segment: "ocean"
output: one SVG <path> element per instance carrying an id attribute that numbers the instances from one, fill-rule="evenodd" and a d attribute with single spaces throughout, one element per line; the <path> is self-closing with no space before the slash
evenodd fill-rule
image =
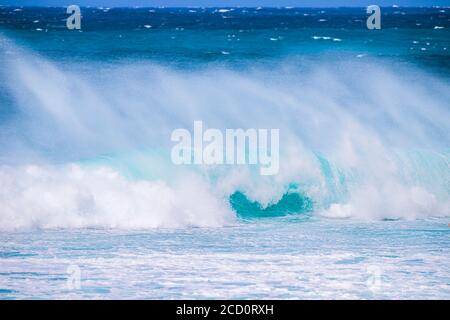
<path id="1" fill-rule="evenodd" d="M 68 30 L 66 8 L 0 7 L 0 299 L 431 299 L 450 299 L 450 9 L 442 7 L 419 8 L 381 7 L 381 30 L 368 30 L 366 8 L 113 8 L 81 7 L 81 29 Z M 262 175 L 256 164 L 176 164 L 172 161 L 173 131 L 182 128 L 192 132 L 195 121 L 202 121 L 203 127 L 223 132 L 229 129 L 279 130 L 279 170 L 274 175 Z"/>

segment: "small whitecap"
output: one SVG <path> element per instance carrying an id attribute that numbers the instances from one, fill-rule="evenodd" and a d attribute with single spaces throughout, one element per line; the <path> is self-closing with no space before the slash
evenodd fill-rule
<path id="1" fill-rule="evenodd" d="M 317 21 L 322 22 L 328 21 L 325 19 L 320 19 Z"/>
<path id="2" fill-rule="evenodd" d="M 34 30 L 39 31 L 43 31 L 43 29 L 41 28 L 37 28 Z"/>
<path id="3" fill-rule="evenodd" d="M 144 25 L 144 27 L 148 29 L 153 27 L 150 25 Z"/>
<path id="4" fill-rule="evenodd" d="M 227 51 L 222 51 L 220 52 L 224 55 L 228 55 L 231 53 Z"/>
<path id="5" fill-rule="evenodd" d="M 318 36 L 317 36 L 315 36 L 311 37 L 315 40 L 318 40 L 322 38 Z"/>
<path id="6" fill-rule="evenodd" d="M 434 26 L 435 31 L 436 30 L 440 29 L 444 29 L 444 27 L 440 26 Z"/>
<path id="7" fill-rule="evenodd" d="M 271 37 L 270 40 L 273 41 L 277 41 L 280 39 Z"/>
<path id="8" fill-rule="evenodd" d="M 330 40 L 331 38 L 332 37 L 325 36 L 321 38 L 325 40 Z"/>
<path id="9" fill-rule="evenodd" d="M 415 43 L 413 44 L 418 44 L 420 42 L 415 40 L 411 42 Z"/>
<path id="10" fill-rule="evenodd" d="M 232 10 L 228 9 L 218 9 L 217 12 L 222 13 L 230 12 Z"/>
<path id="11" fill-rule="evenodd" d="M 419 49 L 422 51 L 426 51 L 428 49 L 424 48 Z"/>
<path id="12" fill-rule="evenodd" d="M 17 12 L 23 11 L 23 9 L 17 8 L 12 11 Z"/>
<path id="13" fill-rule="evenodd" d="M 39 20 L 34 20 L 33 23 L 39 23 Z"/>
<path id="14" fill-rule="evenodd" d="M 339 38 L 333 38 L 333 41 L 337 42 L 341 42 L 343 40 Z"/>
<path id="15" fill-rule="evenodd" d="M 360 58 L 361 58 L 365 56 L 365 54 L 359 54 L 355 57 Z"/>

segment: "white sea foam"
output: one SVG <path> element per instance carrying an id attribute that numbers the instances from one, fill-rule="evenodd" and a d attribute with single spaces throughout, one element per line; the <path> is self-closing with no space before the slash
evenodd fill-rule
<path id="1" fill-rule="evenodd" d="M 85 169 L 75 165 L 61 167 L 50 167 L 30 166 L 10 168 L 0 167 L 0 208 L 0 230 L 6 231 L 40 228 L 106 228 L 145 229 L 159 227 L 173 228 L 190 226 L 203 227 L 216 227 L 232 223 L 235 217 L 230 210 L 228 204 L 212 194 L 207 185 L 202 179 L 193 175 L 185 176 L 172 187 L 162 181 L 130 181 L 109 168 Z"/>

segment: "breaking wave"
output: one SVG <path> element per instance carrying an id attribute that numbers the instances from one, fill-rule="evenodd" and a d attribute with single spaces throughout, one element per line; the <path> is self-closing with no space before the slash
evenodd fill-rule
<path id="1" fill-rule="evenodd" d="M 373 60 L 334 63 L 321 59 L 306 63 L 293 58 L 269 67 L 247 66 L 242 70 L 215 65 L 189 69 L 165 68 L 145 61 L 114 64 L 90 62 L 62 65 L 16 47 L 4 38 L 0 47 L 1 76 L 0 100 L 0 228 L 5 231 L 31 228 L 95 228 L 216 227 L 234 223 L 238 217 L 278 216 L 288 214 L 310 214 L 336 218 L 375 219 L 413 219 L 450 215 L 450 86 L 448 81 L 419 70 L 395 68 L 385 61 Z M 170 160 L 170 133 L 177 128 L 190 128 L 197 118 L 211 128 L 280 128 L 280 172 L 274 176 L 260 176 L 253 166 L 175 166 Z"/>

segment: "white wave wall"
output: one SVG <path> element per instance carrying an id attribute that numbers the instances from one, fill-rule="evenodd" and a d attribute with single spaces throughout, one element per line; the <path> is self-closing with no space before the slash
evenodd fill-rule
<path id="1" fill-rule="evenodd" d="M 202 181 L 192 176 L 186 176 L 173 187 L 169 186 L 163 181 L 129 181 L 116 172 L 108 168 L 85 169 L 75 165 L 69 165 L 62 167 L 29 166 L 14 168 L 0 167 L 0 179 L 2 183 L 0 190 L 0 230 L 20 230 L 38 228 L 115 228 L 136 229 L 161 228 L 175 228 L 191 226 L 202 227 L 217 227 L 233 223 L 234 217 L 225 202 L 214 196 Z"/>

